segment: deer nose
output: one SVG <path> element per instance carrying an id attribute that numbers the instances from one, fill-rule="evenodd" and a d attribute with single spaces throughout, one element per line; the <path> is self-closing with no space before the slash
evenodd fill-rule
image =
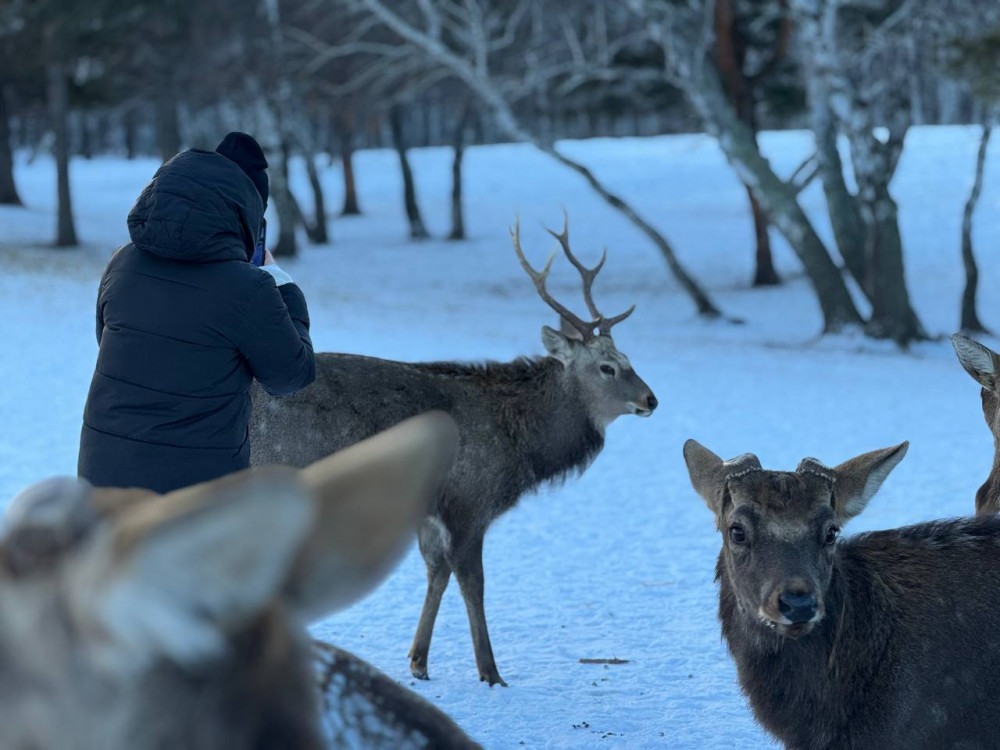
<path id="1" fill-rule="evenodd" d="M 650 411 L 654 410 L 658 406 L 658 401 L 656 397 L 651 392 L 647 398 L 647 406 Z"/>
<path id="2" fill-rule="evenodd" d="M 816 596 L 810 592 L 805 593 L 786 591 L 780 595 L 778 600 L 779 610 L 783 616 L 793 623 L 802 623 L 810 621 L 815 617 L 818 607 Z"/>

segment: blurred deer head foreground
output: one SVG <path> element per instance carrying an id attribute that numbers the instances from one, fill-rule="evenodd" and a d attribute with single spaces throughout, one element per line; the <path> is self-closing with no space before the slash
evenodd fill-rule
<path id="1" fill-rule="evenodd" d="M 331 647 L 312 647 L 303 624 L 351 603 L 379 583 L 410 544 L 457 449 L 457 428 L 447 415 L 430 412 L 303 469 L 256 469 L 161 496 L 142 490 L 95 489 L 75 479 L 51 479 L 22 492 L 7 508 L 0 545 L 0 747 L 10 750 L 187 748 L 476 747 L 445 715 L 356 658 Z"/>

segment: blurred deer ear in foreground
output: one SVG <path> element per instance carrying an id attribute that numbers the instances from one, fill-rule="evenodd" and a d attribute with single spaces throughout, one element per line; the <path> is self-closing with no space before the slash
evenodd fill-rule
<path id="1" fill-rule="evenodd" d="M 303 622 L 349 604 L 379 583 L 408 546 L 455 455 L 458 431 L 448 415 L 430 412 L 301 470 L 278 468 L 252 470 L 162 496 L 143 491 L 94 489 L 76 480 L 51 480 L 28 490 L 10 504 L 0 545 L 0 650 L 5 656 L 0 678 L 0 747 L 141 749 L 158 748 L 476 747 L 446 716 L 355 657 L 328 646 L 312 652 Z"/>
<path id="2" fill-rule="evenodd" d="M 992 514 L 1000 512 L 1000 355 L 982 344 L 964 335 L 955 334 L 950 338 L 960 363 L 967 373 L 982 386 L 981 395 L 982 408 L 985 420 L 994 437 L 994 459 L 992 469 L 986 480 L 977 492 L 975 505 L 977 514 Z"/>

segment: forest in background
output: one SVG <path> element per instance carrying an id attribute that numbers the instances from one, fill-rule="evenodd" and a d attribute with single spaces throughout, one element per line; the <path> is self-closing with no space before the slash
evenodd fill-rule
<path id="1" fill-rule="evenodd" d="M 978 272 L 972 240 L 973 221 L 1000 96 L 1000 5 L 984 0 L 344 0 L 162 0 L 4 0 L 0 7 L 0 203 L 19 204 L 14 154 L 55 156 L 59 203 L 54 245 L 71 248 L 79 243 L 75 222 L 69 175 L 71 161 L 108 153 L 131 157 L 153 153 L 165 160 L 186 147 L 211 148 L 228 129 L 254 132 L 268 152 L 278 227 L 271 251 L 279 257 L 299 252 L 300 228 L 314 245 L 331 241 L 330 217 L 360 213 L 352 155 L 359 148 L 390 147 L 396 150 L 404 183 L 403 202 L 413 240 L 427 236 L 406 151 L 414 147 L 445 144 L 453 148 L 451 239 L 464 239 L 462 158 L 469 144 L 524 141 L 579 175 L 602 199 L 642 230 L 701 316 L 726 317 L 703 283 L 689 272 L 670 238 L 670 227 L 639 211 L 601 175 L 561 150 L 560 139 L 702 131 L 713 136 L 747 191 L 748 219 L 754 222 L 755 286 L 781 283 L 771 258 L 771 235 L 780 234 L 799 258 L 813 289 L 828 333 L 859 326 L 868 335 L 906 344 L 928 337 L 907 291 L 904 250 L 891 183 L 912 125 L 974 123 L 983 129 L 964 212 L 960 252 L 967 280 L 959 317 L 962 330 L 981 333 L 976 300 Z M 790 126 L 812 130 L 816 150 L 790 175 L 778 175 L 759 149 L 757 132 Z M 833 237 L 826 240 L 802 209 L 798 194 L 817 179 L 823 186 Z M 334 160 L 341 160 L 345 183 L 343 206 L 327 207 L 318 172 Z M 288 186 L 288 160 L 304 158 L 312 194 L 295 196 Z"/>

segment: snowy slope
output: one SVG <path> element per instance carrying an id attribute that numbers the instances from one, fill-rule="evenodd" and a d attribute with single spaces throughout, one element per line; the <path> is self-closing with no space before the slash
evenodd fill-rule
<path id="1" fill-rule="evenodd" d="M 300 281 L 310 303 L 316 349 L 358 352 L 405 360 L 504 358 L 541 352 L 539 327 L 553 320 L 513 257 L 506 228 L 519 212 L 525 251 L 539 264 L 555 246 L 541 225 L 557 225 L 566 207 L 575 249 L 587 260 L 607 244 L 610 258 L 595 292 L 600 305 L 612 314 L 637 301 L 636 315 L 616 329 L 616 339 L 662 402 L 652 419 L 623 418 L 609 429 L 607 448 L 584 477 L 527 499 L 493 526 L 486 543 L 487 612 L 500 671 L 512 687 L 488 689 L 477 680 L 464 609 L 454 583 L 445 596 L 431 652 L 431 682 L 410 680 L 406 655 L 423 599 L 424 567 L 415 550 L 384 586 L 366 601 L 318 626 L 316 632 L 359 654 L 445 709 L 488 748 L 652 747 L 705 749 L 773 747 L 751 719 L 719 635 L 712 573 L 719 542 L 709 513 L 690 488 L 681 456 L 682 441 L 693 436 L 725 457 L 755 450 L 767 468 L 791 468 L 806 454 L 832 462 L 910 438 L 911 452 L 853 528 L 857 532 L 968 512 L 991 463 L 992 442 L 980 415 L 977 387 L 958 366 L 946 342 L 921 345 L 907 354 L 853 337 L 815 340 L 821 321 L 813 298 L 801 278 L 776 290 L 750 291 L 752 236 L 744 195 L 712 141 L 702 136 L 597 141 L 564 144 L 667 233 L 683 260 L 707 284 L 727 313 L 747 319 L 745 327 L 699 321 L 648 242 L 594 196 L 578 178 L 525 146 L 472 148 L 466 157 L 470 242 L 406 242 L 395 154 L 367 151 L 356 160 L 363 217 L 333 222 L 334 245 L 312 248 L 284 266 Z M 0 208 L 0 309 L 7 343 L 0 352 L 0 499 L 47 475 L 74 472 L 80 417 L 95 357 L 93 310 L 98 278 L 109 253 L 126 238 L 124 216 L 157 164 L 103 159 L 73 163 L 81 251 L 57 251 L 44 247 L 54 229 L 53 164 L 41 159 L 16 173 L 28 209 Z M 977 143 L 974 129 L 914 130 L 894 186 L 901 210 L 909 277 L 916 307 L 930 330 L 950 334 L 957 321 L 960 290 L 959 221 Z M 991 290 L 1000 282 L 1000 152 L 993 150 L 976 230 L 982 269 L 982 314 L 987 325 L 1000 326 Z M 412 155 L 426 221 L 436 237 L 447 233 L 449 152 L 431 148 Z M 806 155 L 810 140 L 802 133 L 766 134 L 763 145 L 785 174 Z M 558 262 L 553 292 L 579 305 L 575 276 Z M 797 274 L 797 260 L 779 241 L 778 266 L 788 277 Z M 330 206 L 340 205 L 337 167 L 324 172 Z M 804 198 L 826 234 L 817 185 Z M 630 659 L 628 664 L 608 667 L 578 664 L 580 657 Z"/>

